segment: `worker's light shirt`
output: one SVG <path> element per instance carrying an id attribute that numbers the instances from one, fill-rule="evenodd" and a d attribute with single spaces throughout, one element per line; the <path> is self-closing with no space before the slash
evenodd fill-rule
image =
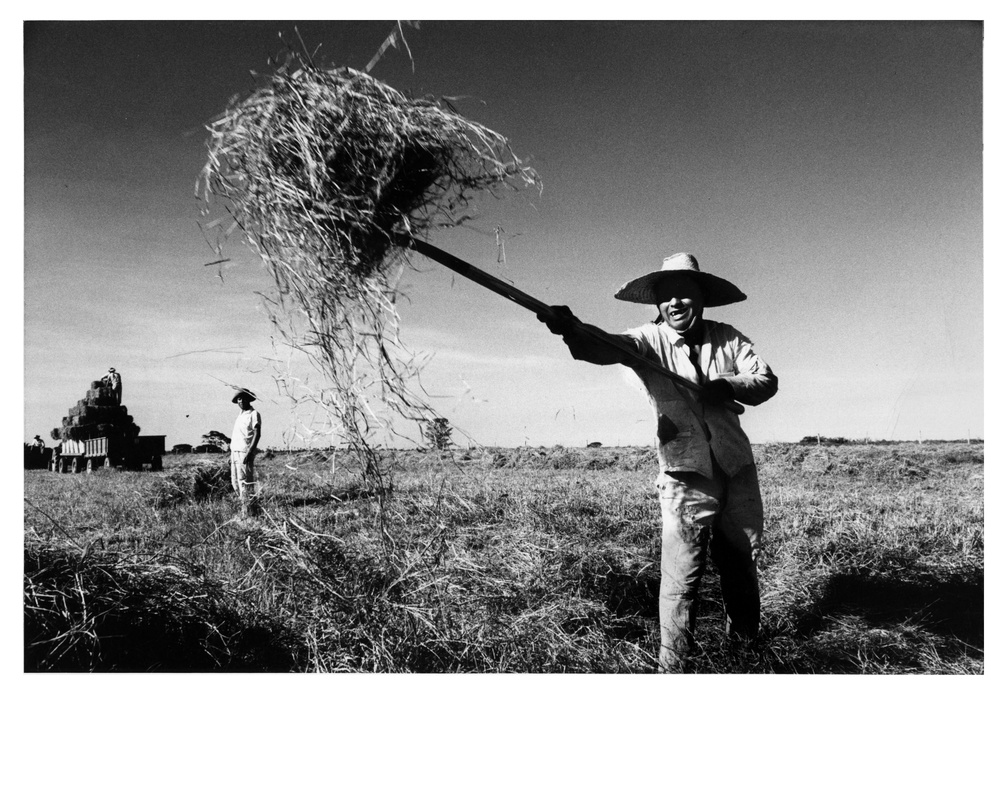
<path id="1" fill-rule="evenodd" d="M 246 452 L 254 441 L 261 426 L 261 418 L 259 412 L 254 409 L 248 409 L 240 413 L 235 422 L 231 439 L 230 448 L 231 452 Z"/>
<path id="2" fill-rule="evenodd" d="M 712 478 L 712 454 L 727 475 L 734 475 L 743 467 L 754 462 L 750 444 L 736 414 L 718 405 L 704 405 L 694 398 L 694 393 L 679 387 L 668 378 L 641 366 L 633 367 L 643 383 L 657 415 L 657 452 L 661 471 L 693 471 Z M 752 342 L 730 325 L 704 319 L 699 365 L 703 377 L 699 377 L 684 338 L 665 323 L 649 323 L 624 332 L 635 340 L 640 354 L 658 362 L 671 371 L 693 382 L 702 384 L 713 379 L 724 379 L 734 388 L 736 401 L 749 405 L 756 405 L 770 398 L 777 390 L 777 379 L 767 364 L 754 352 Z"/>

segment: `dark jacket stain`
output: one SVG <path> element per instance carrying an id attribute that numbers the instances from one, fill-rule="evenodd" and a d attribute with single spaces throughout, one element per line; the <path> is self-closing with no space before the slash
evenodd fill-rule
<path id="1" fill-rule="evenodd" d="M 658 440 L 662 443 L 667 443 L 676 439 L 679 433 L 679 429 L 673 421 L 668 417 L 660 414 L 658 418 L 657 433 Z"/>

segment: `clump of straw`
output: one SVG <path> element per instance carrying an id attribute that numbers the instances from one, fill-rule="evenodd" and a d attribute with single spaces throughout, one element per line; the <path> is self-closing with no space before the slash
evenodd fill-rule
<path id="1" fill-rule="evenodd" d="M 535 174 L 515 157 L 504 137 L 463 117 L 433 99 L 412 99 L 363 72 L 347 68 L 323 69 L 293 59 L 277 69 L 268 84 L 232 108 L 210 125 L 209 158 L 201 177 L 202 197 L 224 199 L 228 212 L 280 278 L 296 281 L 295 267 L 306 267 L 325 283 L 353 290 L 352 284 L 382 270 L 391 262 L 395 233 L 420 235 L 437 225 L 459 225 L 474 193 L 507 184 L 515 177 L 525 184 L 535 184 Z"/>
<path id="2" fill-rule="evenodd" d="M 467 119 L 440 101 L 411 98 L 363 72 L 348 68 L 319 68 L 310 59 L 293 54 L 275 70 L 268 83 L 230 108 L 209 126 L 209 156 L 198 185 L 207 210 L 222 205 L 224 212 L 205 226 L 220 233 L 218 244 L 237 227 L 273 275 L 279 295 L 271 316 L 295 346 L 305 351 L 332 384 L 318 399 L 339 422 L 349 448 L 370 453 L 367 443 L 370 428 L 400 414 L 409 420 L 427 418 L 427 405 L 407 387 L 417 370 L 398 339 L 398 322 L 393 301 L 399 265 L 408 238 L 427 234 L 432 228 L 456 226 L 468 218 L 475 193 L 536 184 L 536 174 L 514 155 L 504 137 Z"/>
<path id="3" fill-rule="evenodd" d="M 186 502 L 197 502 L 225 496 L 232 492 L 228 463 L 213 462 L 206 460 L 191 467 L 175 471 L 158 482 L 152 500 L 153 507 L 160 509 L 177 505 Z"/>

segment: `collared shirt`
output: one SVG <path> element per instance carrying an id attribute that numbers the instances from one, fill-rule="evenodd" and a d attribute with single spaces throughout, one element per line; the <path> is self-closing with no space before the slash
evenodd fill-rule
<path id="1" fill-rule="evenodd" d="M 261 427 L 261 418 L 259 412 L 255 409 L 248 409 L 239 414 L 234 425 L 230 446 L 231 452 L 247 452 Z"/>
<path id="2" fill-rule="evenodd" d="M 713 476 L 712 455 L 728 476 L 754 461 L 750 444 L 736 414 L 718 405 L 704 405 L 689 391 L 679 387 L 668 378 L 638 365 L 634 369 L 643 383 L 657 415 L 657 451 L 661 472 L 692 471 L 708 477 Z M 650 323 L 628 330 L 624 334 L 635 340 L 640 354 L 658 362 L 671 371 L 701 385 L 713 379 L 724 379 L 733 387 L 736 401 L 749 405 L 756 405 L 770 398 L 777 390 L 777 379 L 769 367 L 754 351 L 752 341 L 730 325 L 703 319 L 703 334 L 697 368 L 692 360 L 691 344 L 665 323 Z"/>
<path id="3" fill-rule="evenodd" d="M 104 376 L 103 380 L 109 384 L 113 388 L 117 388 L 121 383 L 121 378 L 119 373 L 115 372 L 109 372 Z"/>

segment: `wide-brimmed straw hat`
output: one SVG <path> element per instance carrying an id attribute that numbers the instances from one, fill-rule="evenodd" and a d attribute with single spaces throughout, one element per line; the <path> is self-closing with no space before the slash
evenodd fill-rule
<path id="1" fill-rule="evenodd" d="M 252 402 L 258 400 L 254 393 L 249 390 L 245 388 L 240 388 L 233 397 L 231 402 L 236 403 L 240 397 L 245 396 Z"/>
<path id="2" fill-rule="evenodd" d="M 613 297 L 625 301 L 653 305 L 657 304 L 657 284 L 667 276 L 690 275 L 699 285 L 703 294 L 705 307 L 717 307 L 746 300 L 746 295 L 729 281 L 701 270 L 694 256 L 687 253 L 678 253 L 665 258 L 660 269 L 625 283 Z"/>

